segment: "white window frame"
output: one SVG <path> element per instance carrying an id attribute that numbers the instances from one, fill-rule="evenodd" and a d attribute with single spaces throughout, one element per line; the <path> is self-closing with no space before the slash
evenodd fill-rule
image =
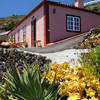
<path id="1" fill-rule="evenodd" d="M 80 17 L 77 16 L 67 15 L 67 31 L 71 31 L 80 32 L 81 30 L 81 22 Z"/>
<path id="2" fill-rule="evenodd" d="M 19 43 L 20 40 L 20 30 L 18 30 L 18 32 L 17 36 L 18 34 L 17 39 Z"/>
<path id="3" fill-rule="evenodd" d="M 27 38 L 26 37 L 26 25 L 24 25 L 23 28 L 23 39 Z"/>

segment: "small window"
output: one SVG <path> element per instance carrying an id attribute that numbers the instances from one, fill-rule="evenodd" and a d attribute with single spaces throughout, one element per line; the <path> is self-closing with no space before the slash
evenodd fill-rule
<path id="1" fill-rule="evenodd" d="M 18 43 L 20 40 L 20 30 L 18 30 Z"/>
<path id="2" fill-rule="evenodd" d="M 11 42 L 13 42 L 13 32 L 11 35 Z"/>
<path id="3" fill-rule="evenodd" d="M 27 38 L 26 37 L 26 24 L 23 28 L 23 39 Z"/>
<path id="4" fill-rule="evenodd" d="M 12 42 L 15 43 L 15 33 L 13 33 L 12 36 Z"/>
<path id="5" fill-rule="evenodd" d="M 16 42 L 15 37 L 16 33 L 14 33 L 14 44 Z"/>
<path id="6" fill-rule="evenodd" d="M 56 12 L 56 8 L 53 8 L 53 14 L 57 13 Z"/>
<path id="7" fill-rule="evenodd" d="M 70 31 L 80 31 L 80 17 L 72 16 L 67 16 L 67 30 Z"/>

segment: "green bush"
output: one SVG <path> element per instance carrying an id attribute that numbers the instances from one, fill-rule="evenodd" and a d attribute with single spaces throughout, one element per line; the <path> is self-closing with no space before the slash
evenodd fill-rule
<path id="1" fill-rule="evenodd" d="M 5 25 L 4 30 L 7 31 L 11 30 L 17 23 L 18 25 L 18 22 L 17 21 L 9 20 L 7 24 Z"/>
<path id="2" fill-rule="evenodd" d="M 91 49 L 89 53 L 83 53 L 81 56 L 81 60 L 80 60 L 82 65 L 87 66 L 87 67 L 90 71 L 91 73 L 95 74 L 100 77 L 100 46 L 98 47 L 97 47 L 93 49 Z"/>
<path id="3" fill-rule="evenodd" d="M 90 10 L 99 11 L 100 10 L 100 6 L 98 5 L 91 5 L 93 6 L 89 6 L 88 9 Z"/>
<path id="4" fill-rule="evenodd" d="M 5 74 L 5 79 L 8 87 L 7 88 L 7 92 L 10 96 L 9 95 L 10 100 L 14 100 L 14 99 L 19 100 L 56 100 L 57 94 L 57 90 L 54 90 L 54 88 L 55 78 L 54 80 L 50 86 L 48 88 L 47 85 L 47 81 L 45 77 L 43 81 L 40 74 L 40 73 L 38 69 L 38 65 L 36 64 L 34 64 L 30 66 L 26 64 L 24 64 L 24 68 L 23 72 L 20 72 L 18 68 L 15 68 L 13 65 L 9 71 L 8 69 L 6 76 Z M 5 89 L 2 85 L 1 88 L 5 90 Z M 11 99 L 12 97 L 13 99 Z"/>
<path id="5" fill-rule="evenodd" d="M 8 100 L 6 92 L 7 91 L 1 88 L 0 89 L 0 100 Z M 4 85 L 2 83 L 2 82 L 0 82 L 0 86 Z"/>
<path id="6" fill-rule="evenodd" d="M 3 89 L 0 89 L 0 100 L 4 100 L 2 97 L 2 95 Z M 3 84 L 1 83 L 0 83 L 1 86 Z"/>
<path id="7" fill-rule="evenodd" d="M 0 40 L 9 40 L 9 37 L 4 35 L 2 36 L 0 36 Z"/>

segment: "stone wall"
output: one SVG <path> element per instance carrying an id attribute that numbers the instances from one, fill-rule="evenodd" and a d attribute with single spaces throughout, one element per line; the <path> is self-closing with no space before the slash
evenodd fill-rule
<path id="1" fill-rule="evenodd" d="M 23 62 L 28 63 L 26 64 L 38 63 L 39 64 L 39 68 L 42 73 L 44 70 L 44 65 L 51 62 L 49 58 L 48 60 L 45 56 L 38 55 L 31 53 L 26 52 L 26 53 L 23 51 L 19 51 L 15 49 L 0 49 L 0 72 L 2 75 L 2 72 L 6 72 L 6 69 L 11 67 L 13 65 L 19 68 L 19 69 L 23 69 Z M 0 76 L 2 76 L 1 74 Z"/>

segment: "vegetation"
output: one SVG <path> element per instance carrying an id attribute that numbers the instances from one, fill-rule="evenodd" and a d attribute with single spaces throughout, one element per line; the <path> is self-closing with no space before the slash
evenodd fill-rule
<path id="1" fill-rule="evenodd" d="M 28 39 L 26 37 L 24 40 L 24 45 L 26 49 L 28 46 Z"/>
<path id="2" fill-rule="evenodd" d="M 16 26 L 16 23 L 23 19 L 25 15 L 17 15 L 13 14 L 13 15 L 8 17 L 0 18 L 0 32 L 1 32 L 11 29 L 15 24 Z"/>
<path id="3" fill-rule="evenodd" d="M 7 31 L 11 30 L 17 23 L 18 25 L 18 22 L 11 20 L 5 25 L 4 30 Z"/>
<path id="4" fill-rule="evenodd" d="M 96 75 L 100 77 L 100 47 L 97 47 L 93 49 L 88 53 L 83 53 L 81 56 L 81 63 L 82 65 L 87 67 L 90 71 L 91 72 Z"/>
<path id="5" fill-rule="evenodd" d="M 100 3 L 92 5 L 91 5 L 87 7 L 87 9 L 96 11 L 100 11 Z"/>
<path id="6" fill-rule="evenodd" d="M 0 40 L 8 40 L 9 39 L 8 36 L 2 35 L 4 36 L 0 36 Z"/>
<path id="7" fill-rule="evenodd" d="M 3 100 L 3 89 L 0 89 L 0 98 L 1 96 L 0 100 Z M 0 87 L 2 84 L 3 83 L 0 83 Z"/>
<path id="8" fill-rule="evenodd" d="M 44 67 L 44 69 L 41 73 L 40 66 L 36 61 L 34 64 L 30 63 L 28 63 L 31 59 L 32 61 L 30 62 L 33 62 L 32 58 L 25 60 L 25 58 L 28 55 L 26 55 L 22 53 L 24 55 L 18 54 L 20 53 L 15 52 L 15 54 L 12 52 L 10 53 L 11 57 L 9 56 L 10 59 L 10 64 L 8 64 L 9 61 L 5 62 L 6 64 L 7 62 L 6 66 L 7 72 L 6 72 L 2 74 L 4 76 L 0 79 L 3 79 L 3 84 L 0 84 L 0 100 L 100 100 L 100 53 L 100 47 L 96 47 L 96 48 L 90 50 L 89 53 L 84 53 L 82 54 L 80 59 L 81 65 L 73 67 L 71 67 L 69 63 L 66 62 L 62 64 L 55 63 L 50 67 L 46 64 Z M 14 61 L 14 57 L 18 58 L 16 60 L 18 61 L 23 56 L 24 61 L 26 61 L 28 64 L 23 63 L 22 66 L 23 67 L 17 67 L 21 64 L 19 61 L 16 65 Z M 42 57 L 39 61 L 40 64 L 40 61 L 43 65 L 44 60 L 43 62 Z M 6 53 L 6 57 L 1 53 L 4 58 L 5 58 L 8 56 Z M 11 67 L 7 68 L 7 66 L 8 65 Z M 5 59 L 4 59 L 5 61 L 7 60 Z M 3 60 L 1 61 L 4 62 Z"/>
<path id="9" fill-rule="evenodd" d="M 74 48 L 78 48 L 81 49 L 79 48 L 83 49 L 87 49 L 88 48 L 89 49 L 94 48 L 98 46 L 100 46 L 100 27 L 96 27 L 96 28 L 91 29 L 83 38 L 78 44 L 77 46 L 74 46 Z"/>
<path id="10" fill-rule="evenodd" d="M 58 64 L 56 63 L 52 65 L 51 70 L 50 69 L 46 78 L 48 79 L 50 84 L 51 84 L 54 78 L 55 74 L 56 71 L 56 78 L 55 85 L 59 87 L 59 90 L 60 100 L 99 100 L 100 96 L 100 82 L 98 77 L 91 72 L 90 71 L 87 67 L 83 66 L 81 66 L 71 67 L 70 68 L 69 63 Z M 45 73 L 44 72 L 43 77 L 45 77 Z"/>
<path id="11" fill-rule="evenodd" d="M 48 88 L 46 83 L 47 81 L 46 79 L 42 80 L 41 77 L 40 72 L 38 70 L 38 65 L 36 64 L 32 64 L 31 66 L 24 64 L 24 68 L 23 73 L 20 72 L 18 68 L 16 68 L 13 66 L 11 66 L 11 69 L 7 71 L 7 73 L 4 78 L 6 82 L 8 87 L 6 88 L 5 89 L 2 85 L 1 88 L 5 90 L 7 89 L 7 93 L 9 94 L 8 97 L 9 100 L 55 100 L 57 96 L 57 90 L 54 91 L 54 89 L 55 77 L 52 83 Z"/>

